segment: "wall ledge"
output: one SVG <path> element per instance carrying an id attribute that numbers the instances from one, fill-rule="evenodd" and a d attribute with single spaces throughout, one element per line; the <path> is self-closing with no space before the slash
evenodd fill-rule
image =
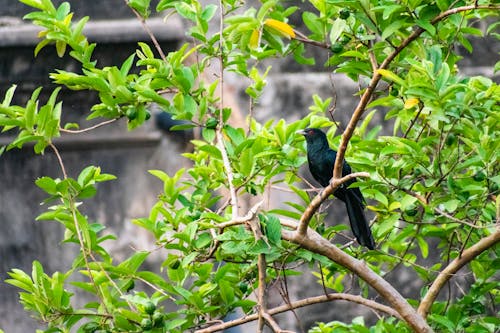
<path id="1" fill-rule="evenodd" d="M 90 42 L 103 43 L 118 43 L 144 41 L 149 41 L 151 40 L 139 21 L 134 18 L 129 19 L 122 19 L 91 21 L 87 22 L 83 32 L 87 37 Z M 4 17 L 0 19 L 4 24 L 0 24 L 0 47 L 35 46 L 40 40 L 36 35 L 43 29 L 30 23 L 25 23 L 24 21 L 12 20 Z M 171 16 L 165 22 L 163 18 L 150 18 L 145 22 L 159 41 L 176 41 L 184 39 L 184 27 L 182 21 L 179 17 Z"/>

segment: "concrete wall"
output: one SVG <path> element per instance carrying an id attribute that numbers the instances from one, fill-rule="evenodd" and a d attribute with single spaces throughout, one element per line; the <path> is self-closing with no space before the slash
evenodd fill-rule
<path id="1" fill-rule="evenodd" d="M 130 223 L 133 218 L 146 216 L 161 190 L 161 183 L 146 171 L 150 169 L 176 170 L 184 166 L 185 159 L 171 159 L 172 153 L 186 150 L 186 142 L 183 137 L 167 135 L 156 129 L 153 120 L 139 130 L 127 132 L 125 119 L 87 134 L 77 135 L 65 135 L 55 142 L 61 154 L 70 176 L 76 177 L 83 167 L 90 165 L 99 165 L 103 172 L 111 173 L 119 177 L 116 181 L 100 184 L 97 196 L 85 202 L 84 211 L 90 218 L 104 224 L 120 240 L 107 244 L 120 261 L 135 248 L 146 249 L 155 246 L 149 234 Z M 9 269 L 18 268 L 30 272 L 32 260 L 40 260 L 50 275 L 57 270 L 68 270 L 77 252 L 76 246 L 59 243 L 63 238 L 63 228 L 56 222 L 35 222 L 35 217 L 47 208 L 38 204 L 47 197 L 34 184 L 35 179 L 42 176 L 63 177 L 55 156 L 48 148 L 43 156 L 32 153 L 32 146 L 27 145 L 24 149 L 5 152 L 0 158 L 0 326 L 6 332 L 31 332 L 44 326 L 34 321 L 18 302 L 18 289 L 4 283 Z M 37 41 L 36 34 L 39 29 L 15 19 L 27 13 L 27 7 L 15 1 L 0 1 L 0 91 L 2 96 L 12 84 L 18 85 L 13 103 L 24 105 L 35 88 L 40 85 L 44 86 L 41 96 L 42 101 L 46 99 L 54 87 L 50 82 L 49 75 L 54 69 L 77 70 L 78 64 L 68 55 L 58 58 L 53 47 L 48 47 L 41 51 L 37 58 L 33 58 L 33 51 Z M 91 19 L 85 31 L 90 41 L 99 43 L 93 55 L 99 66 L 119 64 L 135 51 L 138 41 L 148 42 L 149 38 L 134 15 L 122 0 L 108 0 L 100 2 L 70 1 L 78 16 L 90 15 Z M 96 94 L 85 91 L 78 92 L 64 89 L 60 92 L 59 100 L 63 100 L 64 122 L 81 121 L 89 114 L 90 107 L 97 102 Z M 175 49 L 183 36 L 182 22 L 174 18 L 165 23 L 161 18 L 148 22 L 165 51 Z M 11 133 L 0 134 L 0 146 L 10 142 Z M 83 122 L 82 127 L 88 127 L 96 122 Z"/>

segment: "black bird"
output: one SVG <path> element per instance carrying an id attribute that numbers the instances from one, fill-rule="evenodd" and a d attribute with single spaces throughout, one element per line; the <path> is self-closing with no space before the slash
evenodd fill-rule
<path id="1" fill-rule="evenodd" d="M 333 170 L 337 154 L 338 153 L 330 148 L 325 133 L 316 128 L 307 128 L 296 133 L 304 135 L 307 145 L 307 154 L 309 169 L 313 177 L 317 181 L 324 187 L 328 186 L 333 175 Z M 365 206 L 363 196 L 359 188 L 347 188 L 357 180 L 353 179 L 341 185 L 334 193 L 334 196 L 345 202 L 352 231 L 359 243 L 364 246 L 370 249 L 374 249 L 375 245 L 373 237 L 370 228 L 363 211 Z M 342 177 L 351 173 L 351 169 L 344 159 Z"/>

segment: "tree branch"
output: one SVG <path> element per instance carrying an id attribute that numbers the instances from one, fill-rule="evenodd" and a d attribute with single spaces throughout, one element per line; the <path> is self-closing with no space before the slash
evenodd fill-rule
<path id="1" fill-rule="evenodd" d="M 358 295 L 354 295 L 342 293 L 332 293 L 330 294 L 311 297 L 273 308 L 268 310 L 268 315 L 274 315 L 295 309 L 315 304 L 323 303 L 338 300 L 343 300 L 348 301 L 362 305 L 377 311 L 385 313 L 396 318 L 401 319 L 400 315 L 393 309 L 387 306 L 371 300 L 362 297 Z M 212 326 L 195 331 L 195 333 L 210 333 L 220 331 L 232 327 L 244 324 L 258 319 L 258 314 L 254 314 Z"/>
<path id="2" fill-rule="evenodd" d="M 131 9 L 138 19 L 143 27 L 143 28 L 149 36 L 151 40 L 159 54 L 161 58 L 164 62 L 167 62 L 166 57 L 158 41 L 151 30 L 146 23 L 146 21 L 139 12 L 130 6 L 127 0 L 124 0 L 127 6 Z"/>
<path id="3" fill-rule="evenodd" d="M 320 193 L 314 197 L 302 215 L 299 223 L 298 230 L 298 234 L 305 237 L 309 222 L 314 214 L 320 206 L 322 202 L 326 200 L 336 189 L 344 183 L 348 181 L 357 177 L 369 177 L 369 174 L 365 172 L 360 172 L 356 173 L 352 173 L 343 177 L 339 179 L 332 179 L 329 185 L 323 189 Z"/>
<path id="4" fill-rule="evenodd" d="M 62 158 L 56 146 L 51 142 L 49 142 L 49 145 L 53 151 L 56 156 L 57 159 L 60 166 L 61 170 L 63 174 L 63 178 L 66 179 L 68 178 L 64 163 L 63 164 Z"/>
<path id="5" fill-rule="evenodd" d="M 58 130 L 61 132 L 75 134 L 87 132 L 114 122 L 120 118 L 113 118 L 108 120 L 107 120 L 87 128 L 76 130 L 72 130 L 61 128 Z"/>
<path id="6" fill-rule="evenodd" d="M 500 227 L 497 227 L 496 231 L 490 235 L 481 239 L 481 240 L 464 251 L 461 256 L 452 261 L 446 268 L 442 270 L 434 281 L 418 307 L 418 312 L 422 317 L 426 318 L 432 305 L 442 288 L 455 273 L 483 252 L 500 242 Z"/>
<path id="7" fill-rule="evenodd" d="M 371 81 L 362 96 L 357 106 L 354 111 L 349 123 L 343 133 L 341 139 L 340 144 L 338 148 L 336 161 L 333 173 L 334 178 L 340 178 L 342 174 L 342 167 L 345 153 L 348 143 L 354 132 L 357 123 L 361 117 L 365 110 L 367 105 L 371 99 L 373 93 L 381 78 L 381 76 L 377 69 L 373 74 Z M 378 69 L 386 69 L 396 56 L 413 41 L 417 39 L 425 30 L 419 26 L 415 26 L 414 30 L 382 63 Z M 478 9 L 500 10 L 500 6 L 484 6 L 470 5 L 455 8 L 445 11 L 436 16 L 430 23 L 434 25 L 449 16 L 460 12 Z"/>
<path id="8" fill-rule="evenodd" d="M 217 228 L 222 229 L 236 225 L 240 225 L 245 223 L 253 219 L 257 213 L 259 208 L 263 204 L 264 200 L 261 200 L 252 207 L 245 216 L 235 218 L 230 221 L 220 223 L 215 225 Z"/>
<path id="9" fill-rule="evenodd" d="M 396 289 L 389 283 L 369 268 L 366 263 L 350 256 L 324 238 L 314 230 L 307 228 L 307 235 L 301 235 L 296 231 L 286 230 L 282 230 L 282 238 L 296 244 L 312 252 L 323 255 L 346 268 L 358 276 L 366 282 L 384 298 L 416 332 L 434 332 L 427 323 Z M 293 221 L 284 221 L 283 225 L 290 226 L 294 225 Z"/>

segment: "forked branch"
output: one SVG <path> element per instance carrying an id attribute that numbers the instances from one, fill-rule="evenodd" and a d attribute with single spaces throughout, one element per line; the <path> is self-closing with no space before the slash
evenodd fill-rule
<path id="1" fill-rule="evenodd" d="M 359 172 L 357 173 L 353 173 L 339 179 L 332 179 L 329 186 L 325 187 L 319 194 L 315 196 L 306 209 L 302 215 L 299 223 L 298 230 L 298 235 L 305 236 L 307 231 L 310 220 L 321 204 L 324 201 L 338 188 L 343 184 L 357 177 L 369 177 L 369 174 L 365 172 Z"/>
<path id="2" fill-rule="evenodd" d="M 301 235 L 295 230 L 282 230 L 282 237 L 286 240 L 296 244 L 312 252 L 323 255 L 354 273 L 362 279 L 383 297 L 399 314 L 416 332 L 434 332 L 427 323 L 397 290 L 389 283 L 367 266 L 365 262 L 350 256 L 324 238 L 314 230 L 308 228 L 306 235 Z M 294 222 L 286 219 L 282 219 L 282 225 L 293 228 Z"/>

